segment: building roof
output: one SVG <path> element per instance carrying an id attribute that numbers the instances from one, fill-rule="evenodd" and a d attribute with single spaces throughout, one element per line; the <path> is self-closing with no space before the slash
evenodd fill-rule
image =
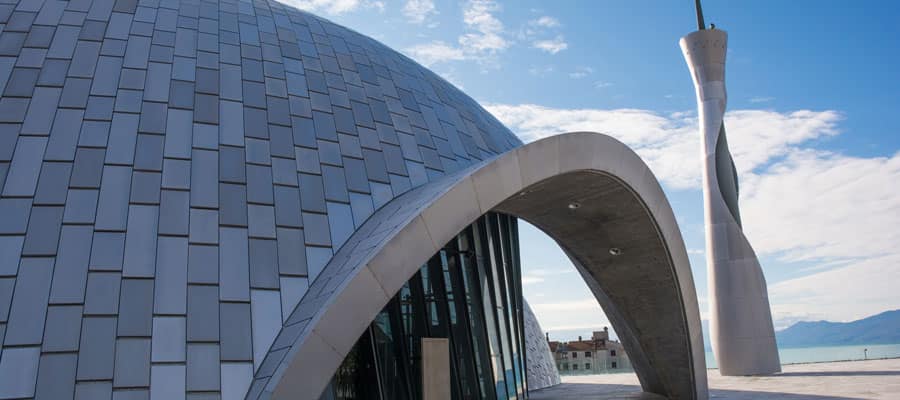
<path id="1" fill-rule="evenodd" d="M 73 398 L 74 382 L 57 382 L 61 376 L 156 391 L 180 383 L 180 390 L 215 392 L 223 398 L 244 398 L 254 374 L 267 373 L 262 360 L 310 284 L 346 240 L 377 208 L 412 189 L 522 145 L 520 140 L 476 102 L 430 70 L 369 37 L 275 1 L 112 1 L 78 2 L 14 0 L 0 6 L 0 98 L 0 278 L 0 316 L 0 340 L 5 346 L 2 366 L 17 364 L 16 374 L 0 373 L 0 398 Z M 41 349 L 60 359 L 49 365 Z M 149 360 L 155 363 L 151 387 Z"/>
<path id="2" fill-rule="evenodd" d="M 570 341 L 568 342 L 552 341 L 548 343 L 552 352 L 590 351 L 595 351 L 613 349 L 620 350 L 624 348 L 620 342 L 613 340 L 583 340 L 579 341 Z"/>
<path id="3" fill-rule="evenodd" d="M 591 351 L 595 349 L 595 348 L 599 348 L 599 343 L 595 343 L 592 341 L 574 341 L 566 343 L 566 351 Z"/>

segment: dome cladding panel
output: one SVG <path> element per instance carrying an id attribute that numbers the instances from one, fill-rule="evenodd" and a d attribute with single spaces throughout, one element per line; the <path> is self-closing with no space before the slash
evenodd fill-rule
<path id="1" fill-rule="evenodd" d="M 472 100 L 432 72 L 371 39 L 330 22 L 273 1 L 22 1 L 0 5 L 0 306 L 0 397 L 72 398 L 76 392 L 151 391 L 162 398 L 182 398 L 190 392 L 220 392 L 223 398 L 241 398 L 287 316 L 335 251 L 375 209 L 410 189 L 522 144 L 518 139 Z"/>

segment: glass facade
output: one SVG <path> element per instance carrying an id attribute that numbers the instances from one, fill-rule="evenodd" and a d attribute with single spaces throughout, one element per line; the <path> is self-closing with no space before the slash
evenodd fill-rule
<path id="1" fill-rule="evenodd" d="M 450 370 L 453 399 L 524 399 L 527 395 L 527 385 L 525 381 L 523 312 L 517 222 L 513 216 L 489 212 L 464 230 L 437 253 L 412 277 L 377 316 L 342 363 L 322 397 L 323 400 L 377 399 L 384 400 L 413 400 L 422 398 L 421 338 L 448 338 L 450 346 Z"/>

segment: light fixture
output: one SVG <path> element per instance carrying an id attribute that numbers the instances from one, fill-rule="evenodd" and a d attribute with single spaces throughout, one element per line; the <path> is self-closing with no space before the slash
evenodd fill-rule
<path id="1" fill-rule="evenodd" d="M 577 202 L 573 202 L 568 204 L 568 208 L 572 210 L 575 210 L 581 207 L 581 204 Z"/>
<path id="2" fill-rule="evenodd" d="M 609 254 L 613 256 L 618 256 L 622 254 L 622 250 L 621 249 L 616 247 L 613 247 L 609 249 Z"/>

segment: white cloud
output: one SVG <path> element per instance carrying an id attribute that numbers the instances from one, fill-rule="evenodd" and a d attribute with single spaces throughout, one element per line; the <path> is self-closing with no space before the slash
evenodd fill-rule
<path id="1" fill-rule="evenodd" d="M 533 66 L 528 69 L 529 74 L 540 77 L 543 77 L 555 71 L 555 67 L 551 65 L 541 67 L 537 66 Z"/>
<path id="2" fill-rule="evenodd" d="M 516 34 L 517 39 L 525 41 L 529 41 L 536 38 L 538 36 L 553 32 L 558 31 L 561 26 L 559 20 L 553 17 L 544 15 L 535 19 L 528 20 L 526 23 L 522 24 Z"/>
<path id="3" fill-rule="evenodd" d="M 593 85 L 596 89 L 601 89 L 609 87 L 613 85 L 611 82 L 603 81 L 595 81 Z"/>
<path id="4" fill-rule="evenodd" d="M 608 134 L 626 143 L 640 154 L 658 177 L 671 187 L 677 189 L 699 188 L 700 182 L 699 138 L 696 116 L 691 113 L 675 113 L 665 114 L 639 109 L 559 109 L 530 104 L 517 105 L 487 104 L 486 108 L 527 142 L 558 133 L 577 131 L 594 131 Z M 745 173 L 763 165 L 774 158 L 784 156 L 790 147 L 809 140 L 838 134 L 836 123 L 842 118 L 839 113 L 832 111 L 817 112 L 804 110 L 787 113 L 755 110 L 738 110 L 726 114 L 726 127 L 728 138 L 739 172 Z"/>
<path id="5" fill-rule="evenodd" d="M 560 340 L 575 340 L 574 335 L 572 335 L 572 331 L 578 331 L 577 334 L 584 333 L 588 333 L 595 330 L 601 330 L 601 327 L 608 327 L 612 324 L 601 313 L 599 318 L 593 315 L 587 318 L 583 315 L 576 317 L 576 320 L 585 321 L 588 323 L 574 324 L 566 324 L 550 325 L 544 328 L 548 331 L 557 335 L 564 333 L 570 333 L 570 338 L 561 337 Z M 617 339 L 614 334 L 611 333 L 611 337 L 614 341 Z"/>
<path id="6" fill-rule="evenodd" d="M 710 320 L 709 307 L 708 298 L 702 295 L 698 295 L 698 305 L 700 312 L 701 323 L 705 323 Z"/>
<path id="7" fill-rule="evenodd" d="M 426 66 L 430 66 L 442 62 L 464 60 L 467 58 L 463 50 L 458 47 L 450 45 L 442 41 L 434 41 L 429 43 L 421 44 L 405 49 L 406 53 L 420 63 Z"/>
<path id="8" fill-rule="evenodd" d="M 433 41 L 429 43 L 421 44 L 404 49 L 408 55 L 426 66 L 452 61 L 473 60 L 483 65 L 494 65 L 496 55 L 510 46 L 510 42 L 505 38 L 504 27 L 501 21 L 493 14 L 501 9 L 494 0 L 470 0 L 463 8 L 463 22 L 465 26 L 465 32 L 457 38 L 457 44 L 453 45 L 442 41 Z"/>
<path id="9" fill-rule="evenodd" d="M 762 253 L 781 253 L 783 259 L 794 261 L 822 261 L 872 259 L 900 253 L 900 228 L 900 195 L 897 189 L 900 178 L 900 152 L 890 157 L 860 158 L 813 150 L 792 150 L 785 159 L 762 172 L 745 174 L 741 183 L 742 218 L 753 223 L 747 223 L 745 229 L 754 246 Z"/>
<path id="10" fill-rule="evenodd" d="M 562 35 L 558 35 L 552 39 L 541 40 L 537 40 L 532 43 L 533 47 L 541 50 L 551 54 L 556 54 L 568 48 L 568 45 Z"/>
<path id="11" fill-rule="evenodd" d="M 549 288 L 561 283 L 566 284 L 570 282 L 581 282 L 581 278 L 576 276 L 577 270 L 571 265 L 565 265 L 553 268 L 538 268 L 525 265 L 523 269 L 522 281 L 524 285 L 530 285 L 544 283 L 552 285 L 550 286 L 542 285 L 541 289 Z M 548 237 L 545 237 L 546 240 L 552 240 Z"/>
<path id="12" fill-rule="evenodd" d="M 773 158 L 786 155 L 790 150 L 807 141 L 839 134 L 836 124 L 844 117 L 836 111 L 824 111 L 820 112 L 805 110 L 783 113 L 760 110 L 738 110 L 727 113 L 725 122 L 728 140 L 739 173 L 745 173 L 762 165 Z"/>
<path id="13" fill-rule="evenodd" d="M 534 311 L 543 328 L 550 333 L 554 340 L 565 340 L 574 339 L 580 335 L 589 335 L 593 331 L 611 326 L 597 300 L 593 296 L 566 301 L 554 302 L 541 302 L 545 297 L 537 299 L 529 299 L 529 304 Z M 612 337 L 615 337 L 615 332 L 611 332 Z"/>
<path id="14" fill-rule="evenodd" d="M 794 111 L 736 110 L 726 114 L 726 128 L 730 147 L 740 176 L 741 210 L 746 233 L 759 255 L 778 258 L 780 267 L 794 268 L 792 275 L 800 277 L 775 283 L 770 279 L 770 291 L 775 318 L 779 327 L 799 319 L 856 319 L 891 308 L 900 308 L 900 292 L 895 287 L 900 278 L 900 197 L 896 188 L 900 178 L 900 153 L 881 157 L 858 157 L 816 149 L 815 142 L 840 134 L 838 124 L 844 117 L 837 111 Z M 595 131 L 608 134 L 626 143 L 640 155 L 668 188 L 698 190 L 700 183 L 699 138 L 696 116 L 692 113 L 661 113 L 636 109 L 560 109 L 528 104 L 522 105 L 488 104 L 486 108 L 527 141 L 567 131 Z"/>
<path id="15" fill-rule="evenodd" d="M 575 311 L 592 311 L 601 310 L 599 303 L 594 297 L 587 298 L 569 301 L 546 303 L 529 303 L 536 313 L 539 311 L 541 312 L 564 311 L 570 312 Z"/>
<path id="16" fill-rule="evenodd" d="M 456 70 L 453 67 L 448 69 L 439 71 L 435 71 L 444 79 L 461 90 L 464 90 L 464 86 L 458 75 Z"/>
<path id="17" fill-rule="evenodd" d="M 560 27 L 559 21 L 552 17 L 545 16 L 530 21 L 518 32 L 509 32 L 497 15 L 502 8 L 496 0 L 468 0 L 462 7 L 462 20 L 464 27 L 463 33 L 457 37 L 456 44 L 450 44 L 444 41 L 434 41 L 406 48 L 405 52 L 413 58 L 426 65 L 455 61 L 468 60 L 478 62 L 481 66 L 498 67 L 498 55 L 516 43 L 530 43 L 532 47 L 551 54 L 556 54 L 568 48 L 568 44 L 560 33 L 551 38 L 538 38 L 552 28 Z M 403 9 L 404 15 L 413 23 L 424 23 L 432 13 L 436 13 L 433 0 L 407 0 Z"/>
<path id="18" fill-rule="evenodd" d="M 772 101 L 776 98 L 772 97 L 768 97 L 758 96 L 757 97 L 753 97 L 749 99 L 749 102 L 754 103 L 763 103 Z"/>
<path id="19" fill-rule="evenodd" d="M 900 178 L 900 152 L 888 157 L 861 158 L 810 149 L 788 148 L 786 157 L 763 170 L 745 173 L 741 178 L 741 210 L 746 234 L 758 253 L 775 255 L 788 269 L 801 265 L 800 277 L 770 284 L 770 295 L 776 327 L 783 328 L 796 321 L 825 319 L 843 321 L 855 320 L 890 309 L 900 308 L 900 292 L 896 289 L 900 278 L 900 229 L 900 197 L 896 188 Z"/>
<path id="20" fill-rule="evenodd" d="M 801 320 L 817 320 L 824 319 L 840 321 L 851 321 L 892 309 L 900 309 L 900 294 L 897 289 L 897 282 L 900 282 L 900 255 L 894 254 L 889 256 L 877 257 L 853 263 L 848 266 L 777 283 L 770 286 L 769 292 L 773 310 L 773 317 L 777 328 L 784 328 L 794 322 Z"/>
<path id="21" fill-rule="evenodd" d="M 522 285 L 529 285 L 544 282 L 545 280 L 542 276 L 530 275 L 526 274 L 522 276 Z"/>
<path id="22" fill-rule="evenodd" d="M 585 66 L 577 66 L 574 71 L 568 74 L 570 78 L 575 79 L 580 79 L 586 77 L 594 72 L 593 68 Z"/>
<path id="23" fill-rule="evenodd" d="M 438 14 L 433 0 L 406 0 L 406 1 L 402 9 L 403 14 L 408 18 L 409 22 L 416 24 L 423 24 L 432 16 Z"/>
<path id="24" fill-rule="evenodd" d="M 286 4 L 305 10 L 313 12 L 323 12 L 327 14 L 340 14 L 355 11 L 364 8 L 374 8 L 383 11 L 385 4 L 381 1 L 353 0 L 281 0 Z"/>
<path id="25" fill-rule="evenodd" d="M 595 131 L 611 135 L 637 149 L 658 176 L 671 185 L 678 188 L 696 187 L 699 183 L 699 162 L 698 158 L 699 146 L 694 120 L 689 117 L 660 114 L 646 110 L 632 109 L 603 110 L 599 109 L 559 109 L 530 104 L 519 105 L 487 104 L 486 108 L 527 142 L 563 132 L 582 131 Z"/>
<path id="26" fill-rule="evenodd" d="M 503 37 L 504 26 L 494 14 L 500 7 L 498 3 L 492 0 L 470 0 L 463 9 L 463 22 L 470 31 L 459 37 L 459 42 L 461 46 L 471 52 L 492 54 L 505 49 L 509 46 L 509 42 Z"/>
<path id="27" fill-rule="evenodd" d="M 548 16 L 541 16 L 540 18 L 530 21 L 531 25 L 548 28 L 558 27 L 560 24 L 556 18 Z"/>

